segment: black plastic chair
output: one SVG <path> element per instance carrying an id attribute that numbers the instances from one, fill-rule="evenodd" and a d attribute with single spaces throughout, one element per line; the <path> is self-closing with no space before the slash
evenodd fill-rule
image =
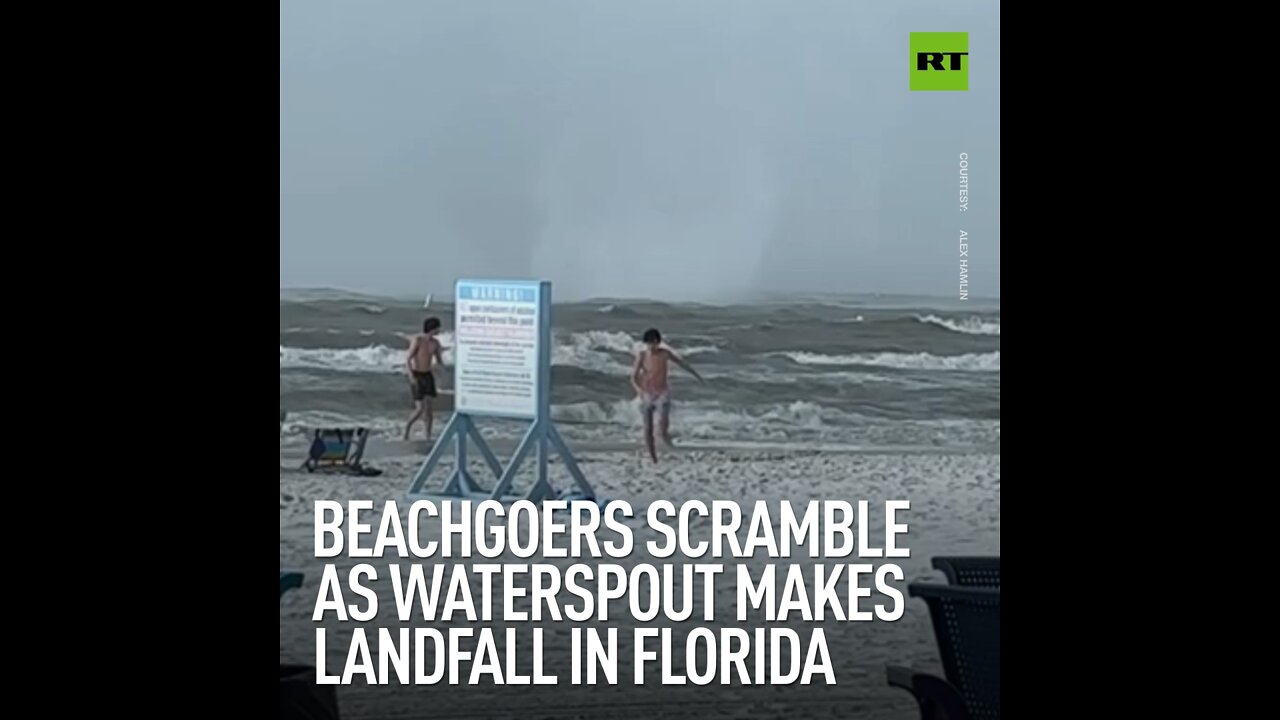
<path id="1" fill-rule="evenodd" d="M 320 685 L 316 683 L 316 672 L 314 667 L 305 665 L 280 664 L 280 720 L 340 720 L 336 687 L 332 685 Z"/>
<path id="2" fill-rule="evenodd" d="M 949 585 L 965 587 L 983 587 L 1000 588 L 1000 556 L 958 556 L 956 557 L 934 557 L 932 563 L 934 569 L 943 572 Z"/>
<path id="3" fill-rule="evenodd" d="M 280 581 L 280 596 L 282 597 L 287 590 L 301 587 L 304 576 L 302 573 L 294 572 L 281 572 Z"/>
<path id="4" fill-rule="evenodd" d="M 927 584 L 910 584 L 908 594 L 925 600 L 928 605 L 946 679 L 894 665 L 888 667 L 888 684 L 909 691 L 917 698 L 923 720 L 997 720 L 1000 716 L 1000 597 L 998 589 Z"/>
<path id="5" fill-rule="evenodd" d="M 313 666 L 281 663 L 280 668 L 280 720 L 339 720 L 336 688 L 331 685 L 318 685 L 315 678 L 316 672 Z M 297 572 L 281 572 L 280 591 L 282 597 L 287 590 L 301 587 L 304 575 Z"/>

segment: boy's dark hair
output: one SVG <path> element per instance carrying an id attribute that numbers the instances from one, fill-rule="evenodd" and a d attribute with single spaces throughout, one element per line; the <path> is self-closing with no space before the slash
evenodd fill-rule
<path id="1" fill-rule="evenodd" d="M 644 343 L 660 343 L 662 339 L 661 334 L 656 328 L 651 328 L 646 330 L 642 338 Z"/>
<path id="2" fill-rule="evenodd" d="M 423 332 L 428 333 L 441 327 L 441 322 L 438 318 L 433 316 L 426 319 L 423 324 Z"/>

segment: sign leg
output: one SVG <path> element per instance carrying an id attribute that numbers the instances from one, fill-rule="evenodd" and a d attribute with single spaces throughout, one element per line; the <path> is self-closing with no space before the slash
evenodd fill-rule
<path id="1" fill-rule="evenodd" d="M 565 442 L 554 425 L 549 425 L 549 431 L 550 439 L 566 468 L 581 491 L 590 497 L 595 498 L 594 490 L 585 477 Z"/>
<path id="2" fill-rule="evenodd" d="M 411 496 L 421 494 L 423 486 L 426 482 L 431 472 L 435 468 L 448 445 L 450 438 L 458 432 L 460 424 L 464 422 L 463 416 L 455 413 L 447 425 L 413 480 L 407 494 Z"/>
<path id="3" fill-rule="evenodd" d="M 491 495 L 492 499 L 500 500 L 509 493 L 515 475 L 525 458 L 536 442 L 540 430 L 539 424 L 535 422 L 530 428 L 522 440 L 494 489 Z"/>
<path id="4" fill-rule="evenodd" d="M 548 481 L 549 443 L 545 426 L 539 433 L 537 438 L 538 448 L 537 472 L 534 486 L 530 490 L 526 498 L 533 502 L 539 502 L 545 499 L 552 499 L 556 497 L 556 493 Z"/>
<path id="5" fill-rule="evenodd" d="M 476 448 L 485 462 L 493 473 L 495 480 L 501 478 L 503 473 L 503 467 L 487 444 L 482 436 L 472 423 L 468 420 L 468 433 L 471 437 Z"/>

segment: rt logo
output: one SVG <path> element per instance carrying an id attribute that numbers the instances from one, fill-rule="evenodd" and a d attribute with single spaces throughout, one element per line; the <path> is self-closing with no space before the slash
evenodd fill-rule
<path id="1" fill-rule="evenodd" d="M 911 69 L 910 80 L 910 91 L 968 91 L 969 67 L 968 34 L 963 32 L 911 32 L 910 37 Z"/>

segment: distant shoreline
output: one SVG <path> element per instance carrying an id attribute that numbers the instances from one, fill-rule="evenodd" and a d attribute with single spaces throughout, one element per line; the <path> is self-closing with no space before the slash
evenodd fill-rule
<path id="1" fill-rule="evenodd" d="M 760 306 L 779 304 L 821 304 L 859 301 L 879 307 L 911 307 L 940 302 L 955 304 L 955 298 L 951 296 L 896 293 L 868 293 L 843 294 L 831 293 L 790 294 L 784 293 L 767 293 L 733 302 L 713 302 L 702 300 L 688 300 L 671 297 L 658 298 L 622 297 L 591 297 L 580 299 L 557 300 L 555 304 L 610 304 L 655 303 L 713 307 Z M 317 286 L 280 286 L 281 300 L 316 299 L 343 299 L 380 301 L 393 301 L 399 303 L 422 303 L 429 292 L 433 297 L 433 303 L 452 305 L 452 288 L 424 290 L 420 295 L 399 292 L 385 293 L 349 288 Z M 1000 304 L 1000 297 L 971 295 L 966 304 Z"/>

